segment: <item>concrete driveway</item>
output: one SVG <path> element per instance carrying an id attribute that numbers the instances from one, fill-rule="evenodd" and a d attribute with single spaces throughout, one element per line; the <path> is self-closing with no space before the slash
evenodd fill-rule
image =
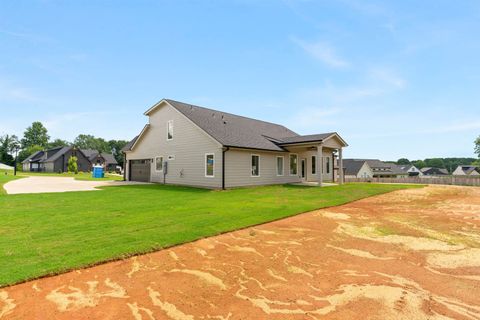
<path id="1" fill-rule="evenodd" d="M 8 194 L 44 193 L 51 192 L 89 191 L 99 190 L 98 187 L 107 186 L 117 186 L 133 184 L 143 184 L 136 182 L 114 181 L 84 181 L 76 180 L 71 177 L 43 177 L 33 176 L 26 178 L 20 179 L 9 182 L 4 185 L 4 188 Z"/>

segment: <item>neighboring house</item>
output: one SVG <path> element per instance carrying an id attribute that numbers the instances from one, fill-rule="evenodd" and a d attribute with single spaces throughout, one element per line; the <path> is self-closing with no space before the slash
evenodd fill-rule
<path id="1" fill-rule="evenodd" d="M 365 161 L 369 166 L 373 172 L 373 177 L 377 177 L 381 178 L 385 177 L 392 178 L 407 177 L 408 173 L 404 171 L 394 163 L 383 162 L 383 161 L 376 159 L 353 159 L 356 161 Z"/>
<path id="2" fill-rule="evenodd" d="M 345 159 L 343 161 L 343 165 L 345 172 L 345 177 L 348 178 L 372 178 L 374 174 L 373 170 L 371 168 L 365 160 Z"/>
<path id="3" fill-rule="evenodd" d="M 409 177 L 410 176 L 422 176 L 423 174 L 420 169 L 411 164 L 407 164 L 409 165 L 397 165 L 398 168 L 402 171 L 407 173 Z"/>
<path id="4" fill-rule="evenodd" d="M 0 163 L 0 170 L 13 170 L 14 168 L 13 166 L 5 165 L 7 164 Z"/>
<path id="5" fill-rule="evenodd" d="M 475 166 L 467 165 L 459 165 L 454 171 L 452 174 L 452 175 L 459 176 L 480 176 L 480 168 Z"/>
<path id="6" fill-rule="evenodd" d="M 72 156 L 76 156 L 77 158 L 78 171 L 90 171 L 91 167 L 91 164 L 88 158 L 84 155 L 82 151 L 70 146 L 65 147 L 58 147 L 42 151 L 39 151 L 31 155 L 22 162 L 23 171 L 38 172 L 68 172 L 68 159 Z"/>
<path id="7" fill-rule="evenodd" d="M 88 172 L 91 171 L 93 165 L 101 164 L 107 170 L 111 171 L 115 170 L 116 162 L 112 154 L 104 153 L 98 153 L 98 151 L 77 149 L 68 145 L 67 147 L 58 147 L 34 153 L 22 162 L 23 171 L 38 172 L 68 172 L 68 160 L 72 155 L 77 157 L 78 171 Z"/>
<path id="8" fill-rule="evenodd" d="M 118 163 L 113 155 L 109 153 L 105 153 L 103 152 L 99 153 L 98 151 L 91 149 L 83 149 L 81 150 L 89 160 L 92 165 L 101 165 L 107 171 L 115 171 L 116 167 Z"/>
<path id="9" fill-rule="evenodd" d="M 449 175 L 448 170 L 443 168 L 431 167 L 425 167 L 421 169 L 421 173 L 422 172 L 424 176 L 436 176 Z"/>
<path id="10" fill-rule="evenodd" d="M 258 120 L 179 102 L 167 99 L 163 99 L 143 114 L 149 117 L 149 122 L 143 129 L 123 150 L 125 154 L 125 180 L 145 181 L 212 188 L 225 188 L 258 185 L 292 183 L 305 181 L 321 183 L 334 180 L 334 154 L 338 154 L 340 165 L 342 161 L 342 148 L 348 145 L 337 133 L 328 133 L 302 136 L 281 125 Z"/>

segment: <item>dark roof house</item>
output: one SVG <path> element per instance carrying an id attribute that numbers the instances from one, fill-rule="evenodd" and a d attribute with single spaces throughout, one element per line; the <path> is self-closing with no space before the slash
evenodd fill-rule
<path id="1" fill-rule="evenodd" d="M 161 182 L 218 188 L 229 186 L 234 186 L 285 183 L 293 181 L 319 181 L 320 171 L 325 174 L 325 180 L 330 181 L 335 180 L 335 153 L 341 159 L 341 149 L 348 144 L 335 132 L 306 135 L 300 135 L 282 125 L 168 99 L 162 99 L 143 114 L 150 119 L 140 133 L 123 148 L 127 161 L 125 170 L 126 180 L 135 180 Z M 162 161 L 168 163 L 168 168 L 164 172 Z M 212 170 L 216 172 L 212 177 Z"/>

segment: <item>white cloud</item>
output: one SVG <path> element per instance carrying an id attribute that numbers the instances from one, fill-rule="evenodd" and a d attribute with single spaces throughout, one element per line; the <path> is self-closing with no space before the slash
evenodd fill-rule
<path id="1" fill-rule="evenodd" d="M 369 71 L 369 77 L 375 82 L 379 84 L 383 84 L 384 86 L 392 88 L 403 89 L 407 84 L 406 80 L 399 75 L 394 71 L 388 68 L 378 67 L 379 68 L 374 68 Z"/>
<path id="2" fill-rule="evenodd" d="M 307 42 L 303 40 L 295 38 L 292 38 L 292 41 L 302 48 L 306 52 L 313 57 L 328 66 L 334 68 L 345 68 L 349 66 L 349 63 L 337 54 L 335 48 L 331 45 L 325 42 L 320 41 L 318 42 Z"/>

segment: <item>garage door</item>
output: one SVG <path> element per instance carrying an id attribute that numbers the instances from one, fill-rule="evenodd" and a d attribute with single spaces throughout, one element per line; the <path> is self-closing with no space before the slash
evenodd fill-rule
<path id="1" fill-rule="evenodd" d="M 130 160 L 130 180 L 133 181 L 149 182 L 150 181 L 150 177 L 151 163 L 149 159 L 144 159 L 142 160 Z"/>

